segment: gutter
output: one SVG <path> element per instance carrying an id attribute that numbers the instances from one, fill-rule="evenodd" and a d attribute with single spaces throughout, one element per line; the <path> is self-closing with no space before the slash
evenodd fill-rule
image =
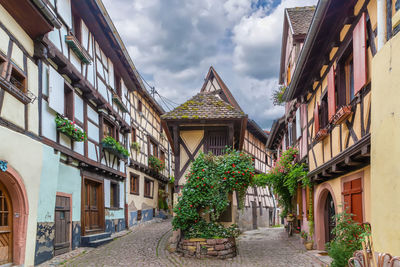
<path id="1" fill-rule="evenodd" d="M 292 80 L 284 94 L 282 98 L 286 101 L 292 100 L 301 74 L 303 73 L 304 64 L 308 58 L 315 41 L 316 36 L 319 30 L 320 25 L 327 10 L 330 0 L 319 0 L 318 4 L 311 23 L 309 30 L 307 34 L 306 39 L 297 61 L 295 70 L 293 74 Z"/>
<path id="2" fill-rule="evenodd" d="M 58 19 L 57 17 L 53 12 L 43 1 L 44 0 L 31 0 L 45 17 L 51 24 L 53 26 L 58 29 L 60 29 L 62 25 L 62 24 Z"/>

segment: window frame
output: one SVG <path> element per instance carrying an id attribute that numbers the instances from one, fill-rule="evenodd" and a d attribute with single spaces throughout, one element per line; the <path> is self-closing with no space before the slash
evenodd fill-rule
<path id="1" fill-rule="evenodd" d="M 144 194 L 143 194 L 145 198 L 148 198 L 153 199 L 154 197 L 154 180 L 150 179 L 146 177 L 144 179 Z M 148 190 L 150 190 L 150 192 L 147 192 L 147 186 L 148 185 L 151 187 Z"/>
<path id="2" fill-rule="evenodd" d="M 151 157 L 149 156 L 153 156 L 157 158 L 158 158 L 159 154 L 158 152 L 159 148 L 159 145 L 153 138 L 149 136 L 148 141 L 148 156 Z M 151 147 L 153 148 L 153 152 L 156 152 L 152 154 L 151 152 L 151 150 L 152 152 Z"/>
<path id="3" fill-rule="evenodd" d="M 143 104 L 141 100 L 139 98 L 138 100 L 138 105 L 137 109 L 139 113 L 143 113 Z"/>
<path id="4" fill-rule="evenodd" d="M 130 194 L 136 195 L 140 195 L 140 175 L 134 173 L 130 173 Z M 133 184 L 135 184 L 135 190 L 131 190 L 133 189 Z"/>
<path id="5" fill-rule="evenodd" d="M 118 209 L 120 208 L 119 197 L 119 183 L 118 183 L 111 181 L 110 182 L 110 209 Z M 114 191 L 115 189 L 115 193 Z"/>

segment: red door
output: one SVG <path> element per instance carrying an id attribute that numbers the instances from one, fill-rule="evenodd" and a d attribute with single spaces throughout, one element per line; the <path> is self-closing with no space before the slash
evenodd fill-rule
<path id="1" fill-rule="evenodd" d="M 342 194 L 343 194 L 344 198 L 344 206 L 347 210 L 347 212 L 353 214 L 353 220 L 359 223 L 363 223 L 363 210 L 362 205 L 363 207 L 362 198 L 362 187 L 361 178 L 360 178 L 347 182 L 345 182 L 343 188 L 344 190 Z"/>

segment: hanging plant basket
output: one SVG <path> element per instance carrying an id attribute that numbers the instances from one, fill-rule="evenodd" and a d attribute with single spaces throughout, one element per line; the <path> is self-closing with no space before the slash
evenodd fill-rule
<path id="1" fill-rule="evenodd" d="M 129 156 L 129 151 L 126 149 L 118 142 L 113 138 L 109 136 L 103 139 L 101 143 L 104 150 L 116 156 L 121 159 L 127 159 Z"/>
<path id="2" fill-rule="evenodd" d="M 74 121 L 72 121 L 57 114 L 55 121 L 57 129 L 57 131 L 62 133 L 67 136 L 71 139 L 76 142 L 82 142 L 87 140 L 87 136 L 86 133 L 76 126 Z"/>

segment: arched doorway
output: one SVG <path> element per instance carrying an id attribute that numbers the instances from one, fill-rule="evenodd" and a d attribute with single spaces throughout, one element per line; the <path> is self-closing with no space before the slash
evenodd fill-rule
<path id="1" fill-rule="evenodd" d="M 0 264 L 12 263 L 13 248 L 12 243 L 12 221 L 13 217 L 12 206 L 11 200 L 8 193 L 3 184 L 0 183 Z"/>
<path id="2" fill-rule="evenodd" d="M 0 225 L 0 229 L 9 229 L 10 238 L 7 253 L 10 253 L 8 261 L 15 265 L 23 265 L 25 260 L 26 237 L 27 231 L 27 225 L 29 210 L 27 195 L 23 181 L 20 175 L 12 167 L 8 166 L 6 171 L 0 171 L 0 190 L 2 194 L 0 198 L 1 203 L 4 199 L 7 204 L 7 212 L 4 206 L 0 208 L 0 212 L 3 211 L 1 215 L 2 225 Z M 0 245 L 0 253 L 5 253 L 6 249 Z M 4 219 L 7 220 L 8 225 L 4 225 L 5 223 Z M 4 240 L 0 240 L 0 243 L 3 243 Z M 4 258 L 0 256 L 2 260 Z"/>
<path id="3" fill-rule="evenodd" d="M 315 221 L 315 239 L 316 245 L 318 250 L 325 250 L 326 243 L 330 241 L 333 237 L 331 232 L 335 225 L 335 219 L 332 217 L 336 214 L 337 206 L 335 196 L 331 187 L 328 182 L 320 185 L 316 188 L 315 201 L 315 213 L 314 217 Z"/>
<path id="4" fill-rule="evenodd" d="M 325 243 L 330 242 L 334 237 L 332 231 L 334 228 L 336 224 L 335 217 L 334 219 L 335 213 L 335 207 L 334 202 L 332 196 L 330 192 L 328 192 L 328 194 L 326 198 L 324 211 L 325 239 Z"/>

